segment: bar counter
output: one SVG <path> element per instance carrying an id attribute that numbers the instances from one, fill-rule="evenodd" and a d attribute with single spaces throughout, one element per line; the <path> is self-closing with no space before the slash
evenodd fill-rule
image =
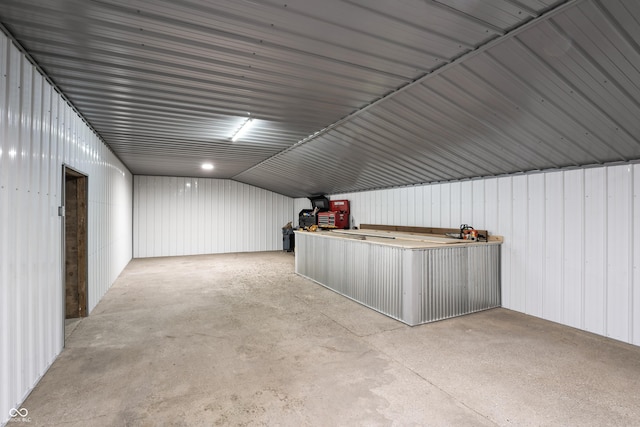
<path id="1" fill-rule="evenodd" d="M 466 314 L 500 306 L 500 241 L 491 242 L 473 242 L 443 237 L 421 235 L 414 233 L 391 232 L 374 230 L 332 230 L 315 232 L 295 231 L 295 272 L 372 309 L 412 326 Z"/>

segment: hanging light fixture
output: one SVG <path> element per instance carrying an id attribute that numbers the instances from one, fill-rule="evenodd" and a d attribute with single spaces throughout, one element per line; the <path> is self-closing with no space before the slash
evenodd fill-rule
<path id="1" fill-rule="evenodd" d="M 232 135 L 231 141 L 234 142 L 243 136 L 253 124 L 253 118 L 248 118 L 233 136 Z"/>

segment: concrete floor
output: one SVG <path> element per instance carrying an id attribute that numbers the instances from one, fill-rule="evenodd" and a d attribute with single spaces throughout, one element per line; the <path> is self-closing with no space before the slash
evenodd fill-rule
<path id="1" fill-rule="evenodd" d="M 292 253 L 272 252 L 133 260 L 90 316 L 74 324 L 65 349 L 23 405 L 28 410 L 32 425 L 66 426 L 245 425 L 325 426 L 448 425 L 538 425 L 640 425 L 640 347 L 631 346 L 500 308 L 412 328 L 377 313 L 294 274 Z"/>

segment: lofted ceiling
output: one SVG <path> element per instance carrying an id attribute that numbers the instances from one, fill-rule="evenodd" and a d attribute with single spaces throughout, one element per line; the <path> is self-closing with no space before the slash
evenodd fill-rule
<path id="1" fill-rule="evenodd" d="M 629 0 L 282 0 L 0 0 L 1 27 L 26 51 L 133 174 L 223 178 L 232 179 L 293 197 L 354 191 L 640 159 L 640 1 Z M 250 116 L 254 126 L 235 143 L 230 138 Z M 213 162 L 213 172 L 200 169 L 202 162 Z"/>

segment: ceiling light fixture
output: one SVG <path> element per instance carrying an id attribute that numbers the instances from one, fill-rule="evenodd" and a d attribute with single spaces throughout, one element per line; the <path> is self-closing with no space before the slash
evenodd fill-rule
<path id="1" fill-rule="evenodd" d="M 248 118 L 244 123 L 232 137 L 230 141 L 234 142 L 243 136 L 253 124 L 253 120 L 252 118 Z"/>
<path id="2" fill-rule="evenodd" d="M 205 163 L 200 167 L 205 170 L 213 170 L 214 168 L 213 164 L 209 163 Z"/>

